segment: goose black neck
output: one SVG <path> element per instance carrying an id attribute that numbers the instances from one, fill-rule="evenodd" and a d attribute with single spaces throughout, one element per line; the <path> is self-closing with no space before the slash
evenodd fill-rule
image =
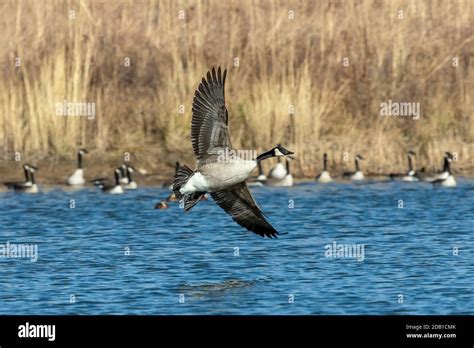
<path id="1" fill-rule="evenodd" d="M 78 165 L 78 169 L 82 169 L 83 167 L 82 155 L 81 152 L 78 152 L 78 158 L 77 156 Z"/>
<path id="2" fill-rule="evenodd" d="M 357 158 L 356 157 L 355 162 L 356 171 L 360 171 L 359 167 L 359 163 Z"/>
<path id="3" fill-rule="evenodd" d="M 130 171 L 128 169 L 127 172 L 127 177 L 129 181 L 130 184 L 132 181 L 132 176 Z"/>
<path id="4" fill-rule="evenodd" d="M 34 186 L 35 185 L 35 181 L 34 172 L 30 172 L 31 182 Z"/>
<path id="5" fill-rule="evenodd" d="M 269 150 L 269 151 L 263 153 L 258 156 L 256 160 L 257 162 L 258 163 L 263 160 L 273 157 L 274 157 L 274 153 L 273 150 Z"/>
<path id="6" fill-rule="evenodd" d="M 175 167 L 175 177 L 177 175 L 180 167 L 180 163 L 178 162 L 176 162 Z"/>
<path id="7" fill-rule="evenodd" d="M 260 162 L 257 163 L 258 167 L 258 170 L 259 176 L 262 175 L 263 175 L 263 170 L 262 166 Z"/>
<path id="8" fill-rule="evenodd" d="M 287 175 L 291 174 L 290 173 L 290 161 L 286 160 L 286 165 Z"/>
<path id="9" fill-rule="evenodd" d="M 115 178 L 115 184 L 117 187 L 120 183 L 119 173 L 118 172 L 114 172 Z"/>
<path id="10" fill-rule="evenodd" d="M 411 172 L 413 169 L 411 156 L 409 154 L 408 157 L 408 163 L 409 171 Z"/>
<path id="11" fill-rule="evenodd" d="M 24 168 L 25 181 L 27 182 L 30 181 L 30 173 L 28 169 L 26 168 Z"/>
<path id="12" fill-rule="evenodd" d="M 448 158 L 445 158 L 444 161 L 443 172 L 449 172 L 447 173 L 451 174 L 450 169 L 450 164 Z"/>
<path id="13" fill-rule="evenodd" d="M 328 157 L 324 156 L 323 161 L 323 167 L 324 171 L 327 171 L 327 158 Z"/>

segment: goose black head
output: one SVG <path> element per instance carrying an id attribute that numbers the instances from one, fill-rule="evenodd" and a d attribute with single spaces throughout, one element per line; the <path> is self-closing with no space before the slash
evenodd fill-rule
<path id="1" fill-rule="evenodd" d="M 364 160 L 364 158 L 360 155 L 357 154 L 355 157 L 356 160 Z"/>
<path id="2" fill-rule="evenodd" d="M 288 156 L 294 154 L 294 153 L 286 149 L 282 146 L 279 143 L 273 150 L 273 156 L 278 157 L 284 156 Z"/>
<path id="3" fill-rule="evenodd" d="M 29 170 L 30 167 L 29 164 L 24 164 L 23 167 L 24 170 Z"/>
<path id="4" fill-rule="evenodd" d="M 258 163 L 263 160 L 273 157 L 277 157 L 279 161 L 281 156 L 288 156 L 293 154 L 293 152 L 289 151 L 279 144 L 277 146 L 270 150 L 259 155 L 256 160 L 257 162 Z"/>
<path id="5" fill-rule="evenodd" d="M 33 173 L 39 169 L 35 166 L 29 165 L 28 166 L 29 171 Z"/>
<path id="6" fill-rule="evenodd" d="M 449 152 L 446 152 L 445 154 L 445 158 L 450 162 L 452 162 L 454 160 L 454 156 Z"/>
<path id="7" fill-rule="evenodd" d="M 80 148 L 78 151 L 79 154 L 82 155 L 87 154 L 88 152 L 88 150 L 84 148 Z"/>
<path id="8" fill-rule="evenodd" d="M 323 159 L 326 160 L 328 159 L 328 157 L 326 153 L 323 154 Z"/>
<path id="9" fill-rule="evenodd" d="M 412 150 L 410 150 L 406 153 L 410 156 L 414 156 L 417 154 Z"/>
<path id="10" fill-rule="evenodd" d="M 127 165 L 127 171 L 131 173 L 135 172 L 135 171 L 134 167 L 130 166 Z"/>

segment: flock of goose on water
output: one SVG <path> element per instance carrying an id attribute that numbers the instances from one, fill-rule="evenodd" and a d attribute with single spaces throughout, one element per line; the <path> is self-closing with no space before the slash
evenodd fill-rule
<path id="1" fill-rule="evenodd" d="M 408 168 L 406 173 L 392 173 L 387 176 L 392 180 L 399 180 L 409 182 L 415 182 L 422 181 L 447 187 L 451 187 L 456 186 L 456 181 L 451 172 L 450 164 L 453 160 L 453 155 L 448 152 L 445 153 L 442 172 L 438 174 L 426 174 L 424 168 L 420 171 L 415 171 L 413 165 L 412 157 L 415 156 L 415 152 L 411 150 L 407 152 Z M 279 157 L 276 165 L 272 168 L 267 176 L 264 172 L 260 161 L 257 166 L 258 170 L 258 175 L 253 177 L 249 177 L 247 181 L 248 186 L 254 187 L 259 186 L 289 187 L 294 185 L 293 175 L 291 174 L 290 165 L 291 159 L 286 159 L 284 165 Z M 121 194 L 128 190 L 133 190 L 138 188 L 137 182 L 131 177 L 135 171 L 134 166 L 124 163 L 114 169 L 114 180 L 110 184 L 108 178 L 101 177 L 92 180 L 91 183 L 100 188 L 104 193 L 115 194 Z M 29 164 L 24 164 L 23 169 L 25 180 L 17 182 L 6 182 L 4 183 L 8 188 L 18 192 L 33 193 L 38 193 L 39 191 L 35 178 L 35 173 L 38 169 L 37 167 Z M 70 176 L 65 180 L 66 185 L 80 187 L 86 185 L 87 182 L 84 177 L 83 160 L 83 155 L 89 152 L 85 149 L 79 149 L 77 154 L 78 156 L 78 166 Z M 364 159 L 361 155 L 356 155 L 354 161 L 355 167 L 355 171 L 342 173 L 341 178 L 356 181 L 364 181 L 366 177 L 360 167 L 359 161 Z M 323 170 L 316 176 L 315 180 L 320 183 L 329 183 L 335 181 L 338 177 L 332 176 L 328 169 L 328 156 L 324 152 L 323 159 Z M 173 181 L 169 181 L 162 184 L 162 186 L 168 188 L 172 191 Z M 166 201 L 176 201 L 172 192 Z M 177 174 L 180 167 L 180 163 L 176 161 L 175 174 Z"/>
<path id="2" fill-rule="evenodd" d="M 197 168 L 193 170 L 177 162 L 174 179 L 162 185 L 170 189 L 170 195 L 156 204 L 155 209 L 168 209 L 168 202 L 182 201 L 186 212 L 190 211 L 200 200 L 207 200 L 209 194 L 220 207 L 230 215 L 235 222 L 250 231 L 264 237 L 275 237 L 279 234 L 268 221 L 256 203 L 247 187 L 252 186 L 293 186 L 294 182 L 290 167 L 293 153 L 279 144 L 270 150 L 263 153 L 254 159 L 246 160 L 237 157 L 227 162 L 219 161 L 219 154 L 232 148 L 228 125 L 229 116 L 225 103 L 224 89 L 227 70 L 221 71 L 220 66 L 217 70 L 213 68 L 201 81 L 195 93 L 192 110 L 191 139 L 194 154 L 197 160 Z M 411 161 L 416 152 L 408 151 L 408 172 L 388 174 L 389 179 L 414 182 L 421 181 L 448 187 L 456 186 L 456 181 L 451 172 L 450 165 L 454 159 L 451 153 L 445 152 L 442 173 L 429 175 L 422 169 L 416 172 Z M 135 170 L 130 164 L 125 163 L 114 169 L 114 179 L 111 183 L 107 178 L 96 178 L 91 182 L 107 194 L 122 194 L 126 190 L 137 190 L 137 185 L 132 176 Z M 36 166 L 23 164 L 25 181 L 4 183 L 7 187 L 18 192 L 39 193 L 38 185 L 35 180 Z M 83 156 L 88 153 L 86 149 L 79 149 L 77 153 L 77 169 L 65 180 L 68 186 L 83 186 L 87 183 L 84 177 Z M 364 180 L 365 176 L 359 162 L 365 159 L 361 155 L 354 156 L 355 171 L 342 173 L 342 179 L 360 182 Z M 331 174 L 328 168 L 328 155 L 323 154 L 323 170 L 314 179 L 320 183 L 329 183 L 338 178 Z M 261 162 L 275 156 L 278 161 L 266 176 L 263 170 Z M 258 168 L 258 176 L 249 176 L 255 168 Z M 285 163 L 280 159 L 285 156 Z"/>

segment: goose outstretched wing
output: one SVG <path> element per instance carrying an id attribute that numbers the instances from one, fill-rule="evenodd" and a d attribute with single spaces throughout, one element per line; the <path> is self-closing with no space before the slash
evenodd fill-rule
<path id="1" fill-rule="evenodd" d="M 217 71 L 214 68 L 206 74 L 208 78 L 204 77 L 195 93 L 192 109 L 192 116 L 191 137 L 193 149 L 195 155 L 199 161 L 212 160 L 227 148 L 232 149 L 228 128 L 228 112 L 225 105 L 225 99 L 224 90 L 227 69 L 222 74 L 220 66 Z"/>
<path id="2" fill-rule="evenodd" d="M 233 220 L 243 227 L 261 236 L 272 237 L 277 237 L 278 233 L 266 219 L 263 213 L 258 206 L 249 191 L 245 182 L 242 182 L 233 186 L 229 189 L 213 192 L 211 194 L 216 203 L 231 216 Z"/>

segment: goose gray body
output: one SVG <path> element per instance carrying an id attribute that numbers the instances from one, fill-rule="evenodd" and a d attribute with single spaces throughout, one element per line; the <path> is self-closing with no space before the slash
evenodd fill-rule
<path id="1" fill-rule="evenodd" d="M 181 191 L 182 194 L 191 193 L 197 191 L 201 191 L 212 192 L 227 188 L 246 180 L 257 164 L 255 161 L 247 161 L 239 159 L 235 159 L 226 163 L 206 163 L 199 166 L 196 172 L 184 186 Z"/>
<path id="2" fill-rule="evenodd" d="M 261 236 L 275 237 L 278 233 L 267 220 L 250 193 L 245 181 L 257 166 L 258 162 L 267 158 L 292 154 L 280 145 L 251 160 L 246 160 L 236 157 L 221 159 L 222 154 L 227 153 L 232 149 L 229 133 L 228 122 L 229 118 L 227 109 L 225 105 L 225 90 L 226 69 L 222 74 L 220 66 L 217 71 L 213 68 L 201 82 L 195 93 L 192 110 L 191 137 L 193 151 L 198 161 L 197 167 L 194 171 L 185 166 L 180 167 L 175 177 L 173 185 L 173 191 L 178 199 L 183 198 L 185 211 L 189 211 L 196 204 L 209 192 L 217 204 L 231 216 L 233 220 L 243 227 Z"/>

